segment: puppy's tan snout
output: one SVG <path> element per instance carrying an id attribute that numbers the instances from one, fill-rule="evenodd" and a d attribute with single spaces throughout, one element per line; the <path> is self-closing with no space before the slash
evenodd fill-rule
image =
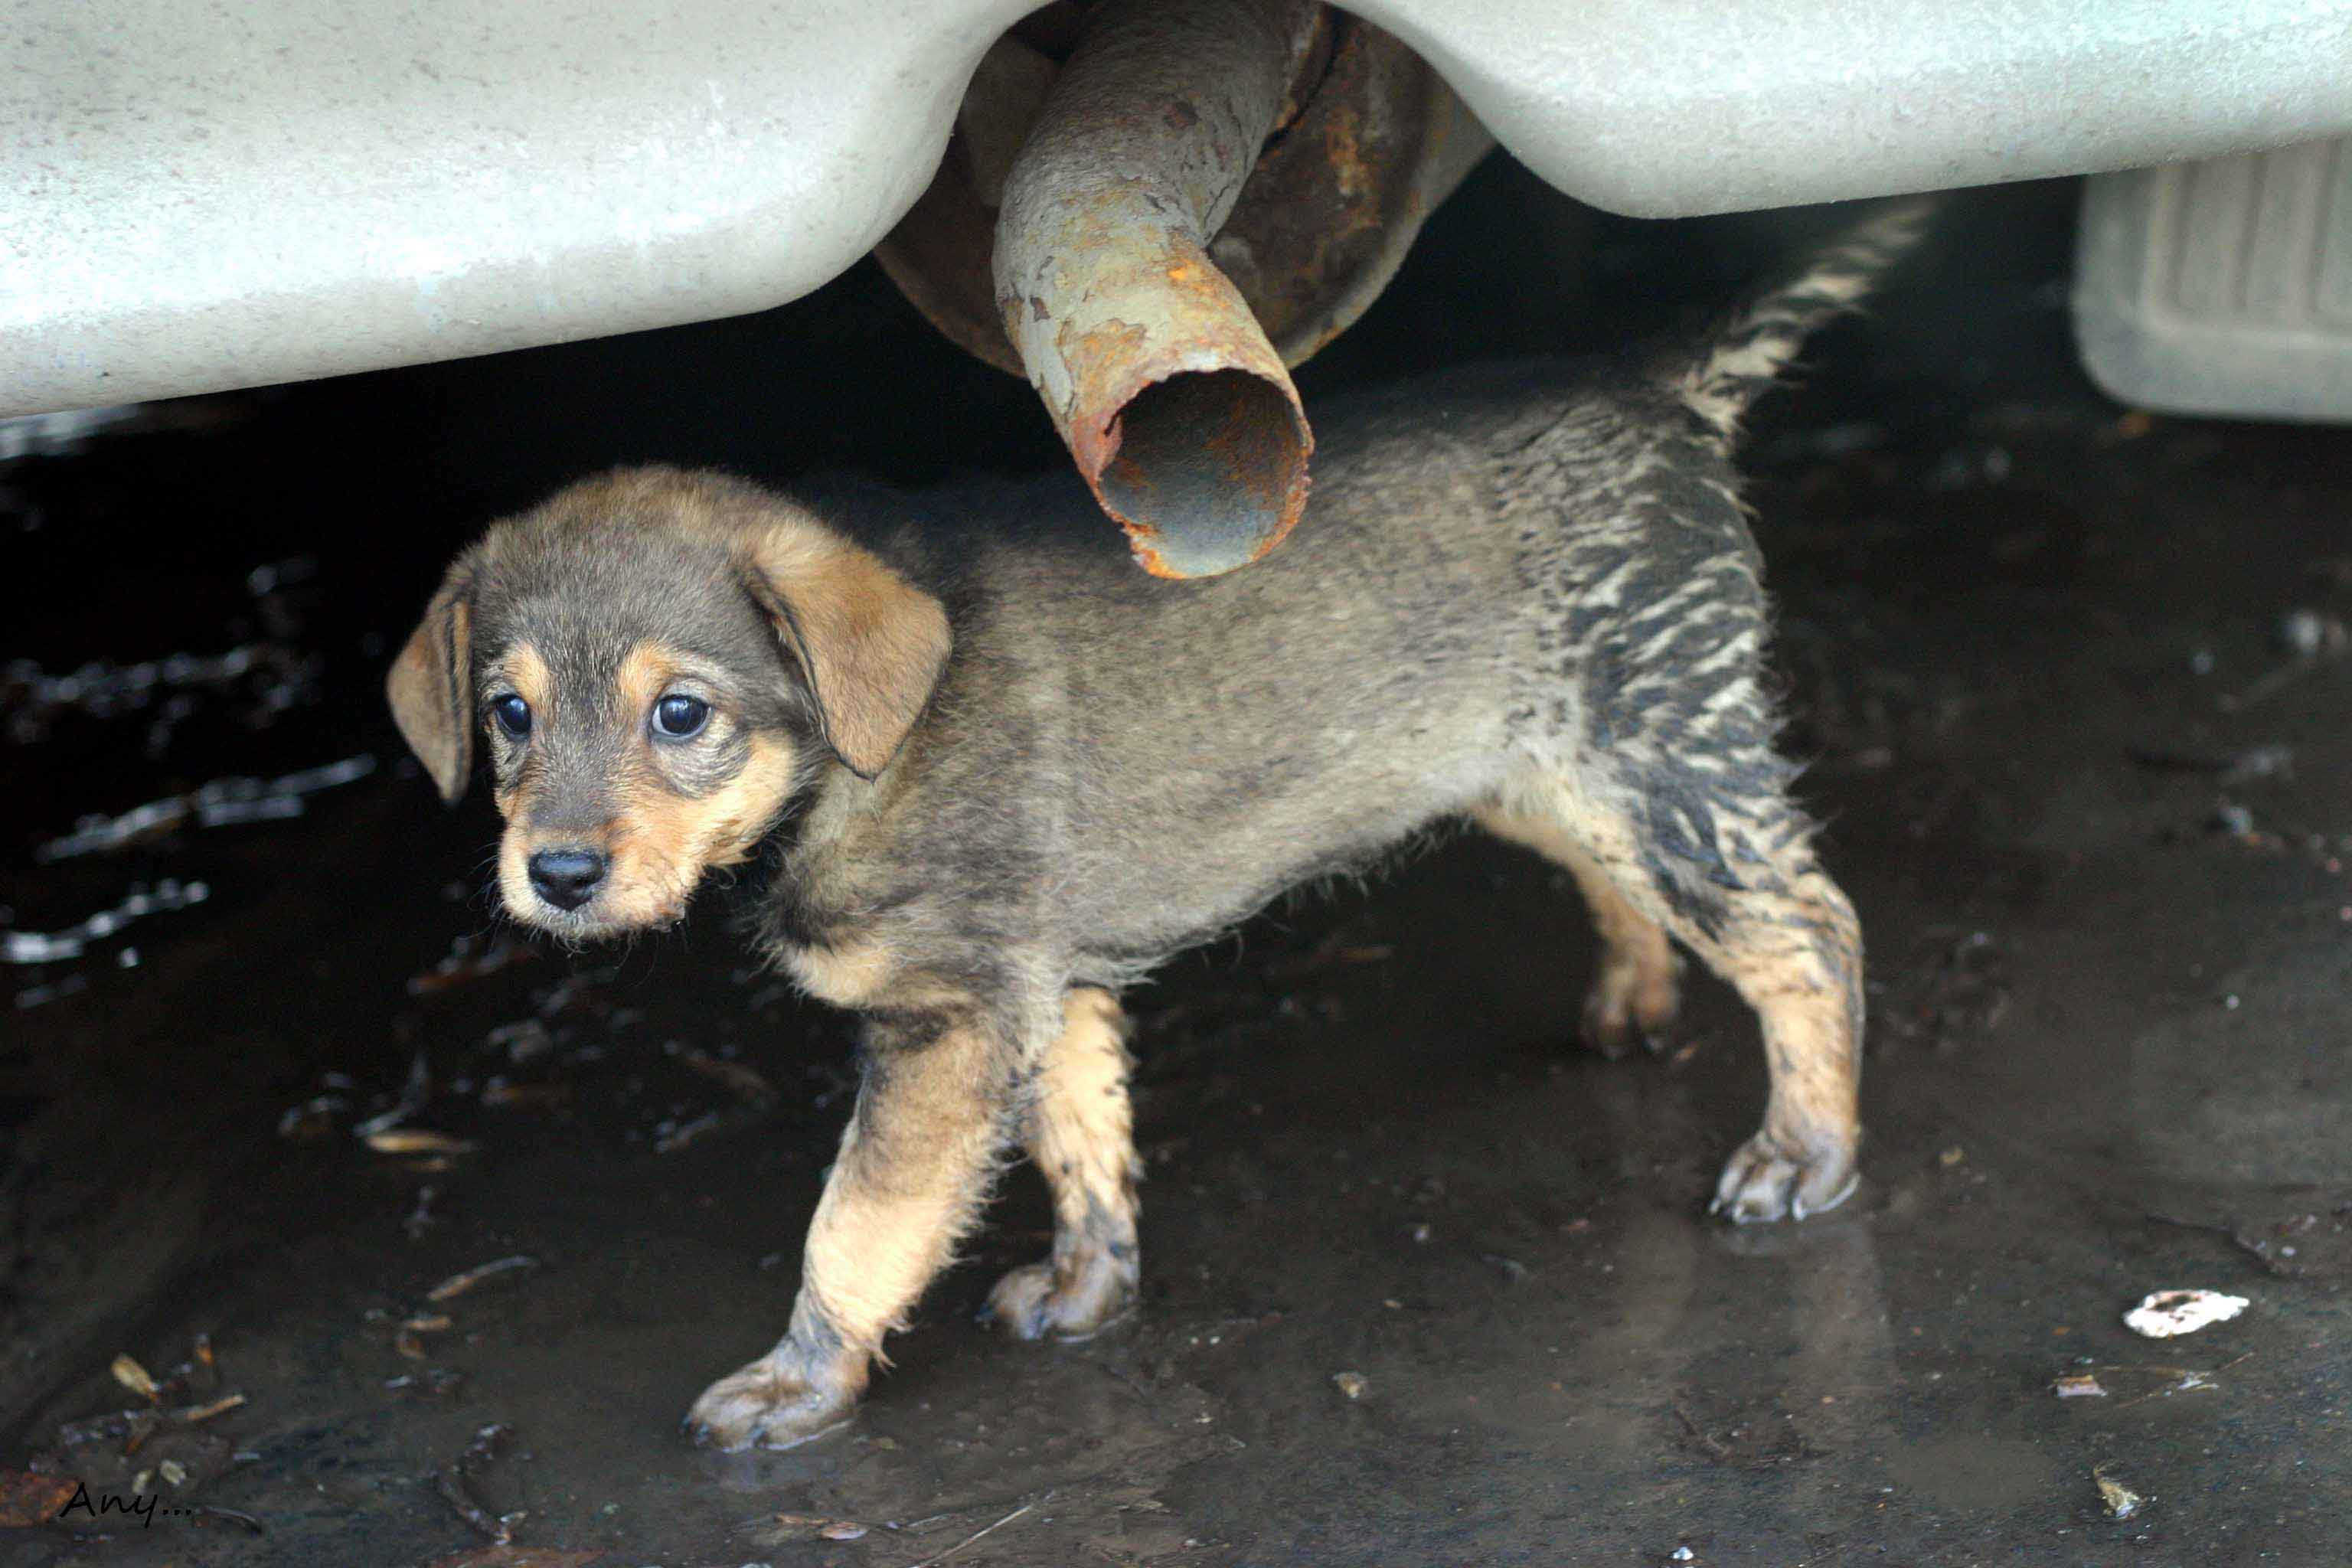
<path id="1" fill-rule="evenodd" d="M 576 910 L 592 899 L 606 879 L 610 867 L 609 858 L 600 850 L 579 845 L 533 852 L 527 864 L 528 879 L 538 896 L 551 905 L 564 911 Z"/>

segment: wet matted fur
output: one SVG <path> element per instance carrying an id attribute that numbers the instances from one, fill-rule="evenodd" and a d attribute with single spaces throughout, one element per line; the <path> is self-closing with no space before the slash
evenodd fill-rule
<path id="1" fill-rule="evenodd" d="M 1141 574 L 1072 478 L 914 495 L 840 483 L 787 498 L 725 476 L 641 468 L 587 481 L 493 529 L 456 563 L 388 681 L 395 716 L 445 795 L 463 790 L 481 736 L 507 825 L 499 882 L 514 918 L 580 941 L 676 921 L 708 867 L 765 852 L 774 862 L 758 912 L 759 942 L 810 993 L 864 1016 L 863 1087 L 811 1228 L 789 1332 L 772 1351 L 706 1390 L 688 1416 L 696 1436 L 727 1447 L 794 1443 L 845 1419 L 883 1347 L 974 1218 L 1004 1148 L 1024 1144 L 1053 1187 L 1057 1227 L 1051 1258 L 1009 1274 L 991 1299 L 998 1321 L 1023 1337 L 1091 1334 L 1131 1306 L 1139 1258 L 1120 988 L 1305 879 L 1364 864 L 1435 821 L 1466 816 L 1569 868 L 1592 906 L 1604 950 L 1583 1023 L 1590 1044 L 1615 1055 L 1665 1026 L 1677 1006 L 1676 940 L 1734 984 L 1760 1016 L 1771 1079 L 1765 1120 L 1724 1170 L 1714 1205 L 1738 1221 L 1802 1217 L 1844 1200 L 1856 1182 L 1863 956 L 1853 911 L 1814 858 L 1811 824 L 1790 803 L 1763 673 L 1769 612 L 1730 459 L 1739 416 L 1819 323 L 1853 302 L 1917 228 L 1923 207 L 1885 208 L 1703 343 L 1641 363 L 1539 363 L 1455 373 L 1321 407 L 1315 502 L 1293 541 L 1261 564 L 1211 581 L 1168 583 Z"/>

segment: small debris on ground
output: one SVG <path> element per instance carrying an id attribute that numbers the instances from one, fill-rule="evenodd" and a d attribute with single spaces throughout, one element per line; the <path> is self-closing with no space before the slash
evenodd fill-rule
<path id="1" fill-rule="evenodd" d="M 471 1152 L 477 1146 L 473 1141 L 426 1129 L 398 1128 L 366 1134 L 362 1140 L 373 1152 L 389 1155 L 452 1155 Z"/>
<path id="2" fill-rule="evenodd" d="M 278 713 L 315 700 L 320 668 L 319 659 L 278 641 L 255 641 L 210 656 L 182 652 L 126 666 L 96 661 L 52 675 L 29 659 L 14 659 L 0 668 L 0 732 L 17 744 L 32 745 L 47 739 L 59 714 L 70 710 L 96 720 L 152 711 L 160 715 L 150 735 L 149 754 L 156 757 L 177 722 L 193 711 L 198 696 L 241 695 L 254 703 L 242 718 L 246 729 L 265 729 Z M 13 455 L 7 437 L 0 436 L 0 461 Z"/>
<path id="3" fill-rule="evenodd" d="M 2052 1384 L 2052 1391 L 2058 1398 L 2106 1397 L 2109 1391 L 2103 1386 L 2094 1373 L 2081 1373 L 2060 1375 Z"/>
<path id="4" fill-rule="evenodd" d="M 2345 622 L 2339 617 L 2306 607 L 2296 607 L 2283 614 L 2276 627 L 2276 637 L 2282 649 L 2296 658 L 2310 659 L 2344 651 L 2352 639 Z"/>
<path id="5" fill-rule="evenodd" d="M 488 1465 L 512 1441 L 513 1428 L 506 1424 L 493 1422 L 479 1427 L 467 1446 L 438 1473 L 436 1488 L 465 1522 L 500 1547 L 510 1546 L 514 1526 L 520 1521 L 520 1514 L 492 1516 L 471 1489 L 478 1472 Z"/>
<path id="6" fill-rule="evenodd" d="M 2161 1379 L 2161 1383 L 2113 1407 L 2116 1411 L 2128 1410 L 2149 1401 L 2190 1392 L 2218 1390 L 2221 1385 L 2214 1380 L 2221 1374 L 2252 1358 L 2254 1352 L 2249 1352 L 2208 1371 L 2174 1366 L 2111 1364 L 2091 1368 L 2078 1376 L 2095 1383 L 2097 1373 L 2105 1373 L 2109 1380 Z M 2062 1377 L 2053 1389 L 2071 1380 Z M 2068 1396 L 2061 1388 L 2061 1397 Z M 2107 1392 L 2102 1384 L 2099 1393 Z"/>
<path id="7" fill-rule="evenodd" d="M 718 1112 L 712 1111 L 682 1122 L 667 1122 L 659 1130 L 654 1145 L 656 1152 L 667 1154 L 685 1149 L 716 1131 L 723 1124 L 724 1120 Z"/>
<path id="8" fill-rule="evenodd" d="M 209 898 L 211 890 L 205 882 L 165 878 L 152 887 L 136 883 L 120 904 L 91 915 L 63 931 L 49 933 L 12 930 L 0 933 L 0 960 L 17 964 L 44 964 L 84 957 L 89 943 L 112 936 L 135 921 L 152 914 L 186 909 Z"/>
<path id="9" fill-rule="evenodd" d="M 2116 1521 L 2128 1521 L 2142 1512 L 2149 1500 L 2105 1474 L 2106 1468 L 2104 1464 L 2094 1468 L 2092 1474 L 2103 1508 L 2108 1518 Z"/>
<path id="10" fill-rule="evenodd" d="M 394 1335 L 394 1349 L 404 1358 L 421 1362 L 426 1359 L 421 1335 L 446 1331 L 454 1326 L 454 1320 L 446 1314 L 414 1316 L 403 1322 Z"/>
<path id="11" fill-rule="evenodd" d="M 376 771 L 376 758 L 365 753 L 268 780 L 247 777 L 215 779 L 186 794 L 156 799 L 116 816 L 99 815 L 82 816 L 71 834 L 36 846 L 33 858 L 43 865 L 94 854 L 112 853 L 163 838 L 186 826 L 208 828 L 290 818 L 305 815 L 305 796 L 364 778 Z"/>
<path id="12" fill-rule="evenodd" d="M 475 937 L 461 936 L 453 942 L 451 952 L 427 972 L 412 977 L 405 983 L 408 994 L 418 996 L 434 995 L 467 983 L 488 977 L 515 963 L 530 961 L 536 956 L 535 951 L 526 943 L 503 934 L 492 938 L 477 952 Z"/>
<path id="13" fill-rule="evenodd" d="M 47 1446 L 36 1451 L 30 1467 L 38 1473 L 70 1476 L 95 1490 L 151 1492 L 159 1479 L 175 1491 L 192 1491 L 232 1468 L 245 1458 L 233 1440 L 210 1423 L 247 1405 L 243 1393 L 219 1394 L 220 1374 L 207 1337 L 198 1334 L 188 1360 L 158 1373 L 126 1352 L 114 1358 L 109 1368 L 111 1380 L 145 1402 L 140 1407 L 112 1411 L 59 1425 Z M 248 1517 L 191 1503 L 188 1512 L 204 1520 L 217 1518 L 246 1525 Z"/>
<path id="14" fill-rule="evenodd" d="M 2129 754 L 2137 765 L 2157 771 L 2212 773 L 2226 786 L 2263 779 L 2289 779 L 2294 775 L 2294 748 L 2279 742 L 2252 745 L 2229 753 L 2174 750 L 2161 747 L 2135 747 Z"/>
<path id="15" fill-rule="evenodd" d="M 200 1424 L 244 1405 L 247 1402 L 247 1395 L 237 1392 L 202 1405 L 183 1407 L 170 1413 L 170 1418 L 184 1425 Z"/>
<path id="16" fill-rule="evenodd" d="M 2257 831 L 2255 819 L 2251 810 L 2241 804 L 2223 799 L 2217 802 L 2207 826 L 2210 830 L 2242 841 L 2254 839 Z"/>
<path id="17" fill-rule="evenodd" d="M 1370 1392 L 1370 1383 L 1365 1375 L 1357 1371 L 1343 1371 L 1333 1374 L 1332 1381 L 1343 1395 L 1351 1402 L 1360 1402 Z"/>
<path id="18" fill-rule="evenodd" d="M 449 1369 L 428 1367 L 418 1373 L 404 1374 L 386 1380 L 383 1385 L 387 1391 L 416 1394 L 429 1398 L 445 1399 L 453 1397 L 462 1390 L 466 1374 Z"/>
<path id="19" fill-rule="evenodd" d="M 116 1383 L 152 1403 L 159 1399 L 159 1389 L 153 1378 L 137 1360 L 127 1353 L 119 1353 L 112 1361 L 110 1370 Z"/>
<path id="20" fill-rule="evenodd" d="M 555 1047 L 552 1033 L 543 1019 L 534 1016 L 499 1026 L 488 1031 L 483 1042 L 487 1047 L 504 1056 L 513 1065 L 521 1066 L 551 1053 Z"/>
<path id="21" fill-rule="evenodd" d="M 58 1517 L 58 1510 L 79 1490 L 81 1483 L 73 1477 L 27 1472 L 0 1473 L 0 1529 L 27 1528 L 49 1522 Z"/>
<path id="22" fill-rule="evenodd" d="M 432 1097 L 433 1080 L 429 1060 L 421 1047 L 415 1055 L 395 1101 L 392 1107 L 356 1124 L 352 1130 L 354 1135 L 364 1141 L 396 1128 L 426 1108 Z"/>
<path id="23" fill-rule="evenodd" d="M 2125 1325 L 2145 1337 L 2161 1339 L 2189 1334 L 2211 1324 L 2234 1319 L 2252 1304 L 2247 1299 L 2200 1289 L 2164 1290 L 2151 1293 L 2124 1316 Z"/>
<path id="24" fill-rule="evenodd" d="M 761 1516 L 738 1524 L 733 1528 L 762 1544 L 779 1547 L 814 1536 L 821 1539 L 844 1542 L 862 1539 L 869 1533 L 869 1527 L 858 1521 L 831 1516 L 782 1512 Z M 893 1524 L 887 1528 L 901 1530 L 908 1527 Z"/>
<path id="25" fill-rule="evenodd" d="M 996 1531 L 1031 1512 L 1040 1502 L 1050 1501 L 1055 1493 L 1048 1490 L 1040 1500 L 1024 1505 L 944 1551 L 922 1560 L 911 1568 L 933 1568 Z"/>
<path id="26" fill-rule="evenodd" d="M 441 1281 L 427 1293 L 426 1300 L 436 1303 L 456 1298 L 489 1280 L 512 1273 L 538 1267 L 538 1260 L 526 1255 L 511 1255 L 469 1268 Z"/>

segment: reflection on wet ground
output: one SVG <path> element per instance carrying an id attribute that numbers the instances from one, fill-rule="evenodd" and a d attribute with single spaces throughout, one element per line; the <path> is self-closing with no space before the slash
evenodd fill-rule
<path id="1" fill-rule="evenodd" d="M 319 440 L 476 374 L 520 401 L 551 362 L 532 355 L 310 391 L 163 437 L 103 432 L 77 454 L 0 473 L 49 588 L 29 590 L 0 685 L 9 787 L 0 1128 L 7 1142 L 0 1471 L 38 1465 L 159 1510 L 0 1531 L 0 1561 L 48 1564 L 656 1564 L 2316 1563 L 2341 1552 L 2347 1490 L 2346 1287 L 2352 1279 L 2352 665 L 2328 636 L 2352 608 L 2352 440 L 2344 433 L 2153 420 L 2107 408 L 2072 380 L 2048 331 L 2000 319 L 2063 250 L 2052 240 L 1991 283 L 1953 262 L 1835 343 L 1759 437 L 1760 527 L 1786 605 L 1782 657 L 1832 864 L 1864 912 L 1874 966 L 1865 1188 L 1845 1209 L 1796 1227 L 1735 1231 L 1703 1217 L 1710 1176 L 1761 1105 L 1753 1023 L 1716 987 L 1658 1058 L 1612 1066 L 1568 1047 L 1590 937 L 1556 872 L 1482 839 L 1447 839 L 1374 888 L 1292 902 L 1137 995 L 1147 1251 L 1145 1310 L 1093 1344 L 1040 1348 L 993 1341 L 973 1321 L 989 1282 L 1046 1239 L 1043 1189 L 1016 1171 L 967 1261 L 938 1287 L 853 1427 L 799 1452 L 721 1458 L 688 1448 L 675 1426 L 691 1394 L 773 1337 L 849 1084 L 847 1026 L 751 967 L 715 895 L 679 936 L 576 957 L 509 937 L 483 898 L 486 805 L 442 814 L 374 707 L 382 657 L 462 525 L 536 489 L 544 469 L 651 453 L 609 432 L 487 479 L 496 432 L 457 437 L 381 496 L 349 496 Z M 1965 362 L 1895 403 L 1858 372 L 1937 310 L 2042 368 L 2005 381 Z M 140 548 L 97 620 L 66 602 L 125 545 L 75 532 L 161 516 L 167 494 L 205 521 L 204 538 Z M 2184 1286 L 2247 1297 L 2243 1315 L 2174 1342 L 2137 1339 L 2120 1318 L 2148 1291 Z M 299 548 L 326 495 L 399 551 Z M 447 528 L 394 532 L 398 508 L 449 489 Z M 1979 221 L 2060 222 L 2047 193 L 1987 207 Z M 1016 384 L 986 417 L 1031 418 Z"/>

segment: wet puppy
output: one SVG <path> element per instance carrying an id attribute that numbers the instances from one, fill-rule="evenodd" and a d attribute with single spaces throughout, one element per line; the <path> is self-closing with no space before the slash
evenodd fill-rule
<path id="1" fill-rule="evenodd" d="M 1093 1333 L 1133 1302 L 1139 1258 L 1120 988 L 1305 879 L 1361 863 L 1442 818 L 1463 816 L 1566 867 L 1591 904 L 1602 944 L 1582 1034 L 1611 1056 L 1653 1038 L 1676 1013 L 1679 942 L 1732 984 L 1759 1015 L 1771 1079 L 1764 1122 L 1723 1170 L 1714 1207 L 1742 1222 L 1804 1216 L 1841 1203 L 1855 1186 L 1863 962 L 1854 913 L 1816 861 L 1762 680 L 1768 611 L 1730 459 L 1738 419 L 1816 325 L 1856 300 L 1921 217 L 1907 205 L 1880 213 L 1707 341 L 1638 369 L 1540 363 L 1454 374 L 1323 408 L 1315 502 L 1293 541 L 1261 564 L 1212 581 L 1160 582 L 1136 570 L 1074 479 L 916 496 L 850 487 L 789 499 L 724 476 L 646 468 L 589 480 L 493 529 L 456 563 L 388 679 L 397 721 L 444 795 L 455 799 L 484 751 L 505 826 L 498 882 L 513 918 L 579 942 L 676 922 L 707 868 L 765 853 L 775 864 L 759 914 L 765 951 L 811 994 L 864 1016 L 863 1087 L 805 1242 L 803 1283 L 782 1341 L 701 1394 L 688 1420 L 697 1436 L 726 1447 L 794 1443 L 845 1419 L 883 1347 L 973 1219 L 1002 1149 L 1023 1143 L 1053 1190 L 1053 1252 L 995 1286 L 992 1312 L 1020 1337 Z"/>

